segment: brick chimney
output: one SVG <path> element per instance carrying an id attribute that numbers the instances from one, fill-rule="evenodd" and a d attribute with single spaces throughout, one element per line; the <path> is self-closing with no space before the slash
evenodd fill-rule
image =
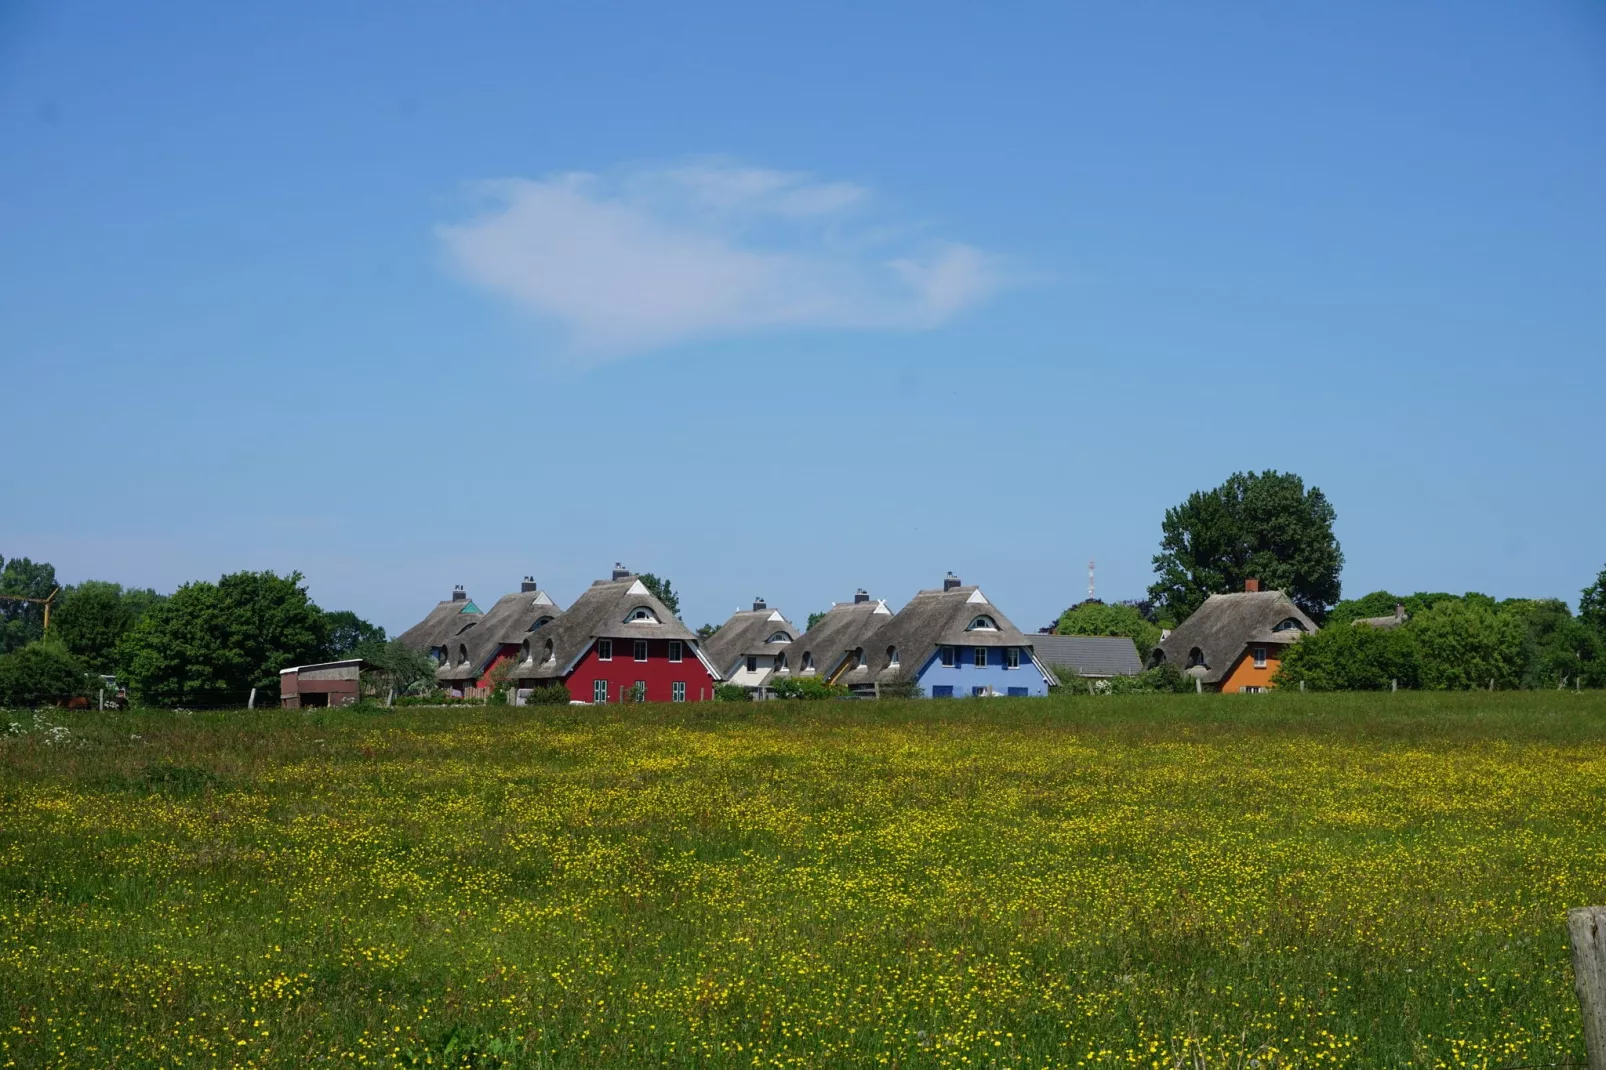
<path id="1" fill-rule="evenodd" d="M 870 599 L 866 589 L 860 588 L 855 593 L 853 601 L 856 604 L 865 603 Z"/>
<path id="2" fill-rule="evenodd" d="M 451 596 L 451 601 L 455 602 L 467 600 L 466 591 L 462 585 L 458 585 L 453 588 Z"/>
<path id="3" fill-rule="evenodd" d="M 1244 589 L 1246 593 L 1256 593 L 1260 591 L 1260 583 L 1259 578 L 1251 577 L 1246 579 Z"/>
<path id="4" fill-rule="evenodd" d="M 616 562 L 613 568 L 612 575 L 612 580 L 617 581 L 632 577 L 632 573 L 620 563 Z"/>
<path id="5" fill-rule="evenodd" d="M 534 581 L 532 576 L 525 576 L 522 581 L 520 589 L 521 593 L 532 593 L 538 590 L 538 584 Z"/>
<path id="6" fill-rule="evenodd" d="M 767 610 L 767 605 L 765 601 L 762 597 L 756 597 L 753 602 L 752 608 L 754 612 Z"/>
<path id="7" fill-rule="evenodd" d="M 957 588 L 961 585 L 961 581 L 955 574 L 950 571 L 946 575 L 943 582 L 943 590 L 946 592 Z"/>

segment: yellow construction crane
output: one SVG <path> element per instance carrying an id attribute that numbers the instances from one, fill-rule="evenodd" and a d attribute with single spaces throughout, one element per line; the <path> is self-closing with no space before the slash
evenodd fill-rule
<path id="1" fill-rule="evenodd" d="M 48 633 L 50 622 L 50 612 L 53 601 L 61 589 L 59 586 L 54 588 L 48 596 L 41 598 L 4 594 L 0 594 L 0 599 L 40 604 L 44 605 L 43 631 Z"/>

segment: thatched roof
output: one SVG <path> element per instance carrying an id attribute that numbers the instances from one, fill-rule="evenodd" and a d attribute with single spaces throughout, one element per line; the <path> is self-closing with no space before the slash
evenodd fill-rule
<path id="1" fill-rule="evenodd" d="M 1286 645 L 1319 627 L 1280 590 L 1213 595 L 1160 643 L 1160 650 L 1165 661 L 1201 678 L 1205 683 L 1216 683 L 1223 679 L 1250 644 Z M 1289 621 L 1295 622 L 1293 626 L 1278 627 Z M 1199 659 L 1192 656 L 1194 651 L 1199 651 Z"/>
<path id="2" fill-rule="evenodd" d="M 437 680 L 462 680 L 480 677 L 503 646 L 522 643 L 542 621 L 552 622 L 564 613 L 547 592 L 538 589 L 505 594 L 479 621 L 471 631 L 460 636 L 454 646 L 448 650 L 448 663 L 436 669 Z M 466 648 L 467 660 L 460 658 L 461 648 Z"/>
<path id="3" fill-rule="evenodd" d="M 893 615 L 884 600 L 866 598 L 862 601 L 835 603 L 813 627 L 797 639 L 787 655 L 794 675 L 804 672 L 805 654 L 812 657 L 814 674 L 828 678 L 846 654 L 861 646 L 867 637 L 891 619 Z"/>
<path id="4" fill-rule="evenodd" d="M 457 597 L 439 602 L 423 620 L 397 637 L 408 648 L 420 653 L 429 653 L 432 649 L 446 647 L 466 630 L 478 623 L 484 615 L 477 605 L 465 595 Z"/>
<path id="5" fill-rule="evenodd" d="M 728 676 L 745 657 L 752 655 L 770 655 L 791 651 L 800 632 L 781 613 L 758 602 L 755 609 L 734 613 L 715 634 L 703 641 L 703 651 L 723 676 Z M 784 634 L 786 641 L 771 642 L 771 637 Z"/>
<path id="6" fill-rule="evenodd" d="M 835 681 L 847 685 L 894 682 L 914 679 L 941 646 L 1019 647 L 1035 661 L 1032 639 L 1025 635 L 983 594 L 978 586 L 958 586 L 920 591 L 896 615 L 857 645 L 864 650 L 865 665 L 847 670 Z M 1040 663 L 1038 668 L 1048 680 L 1054 679 Z M 992 626 L 977 626 L 983 619 Z M 898 664 L 891 662 L 895 651 Z"/>
<path id="7" fill-rule="evenodd" d="M 522 680 L 561 680 L 599 637 L 618 640 L 651 639 L 679 640 L 685 644 L 686 656 L 699 658 L 717 680 L 718 674 L 701 651 L 698 637 L 667 609 L 635 575 L 625 574 L 620 579 L 595 581 L 563 614 L 541 629 L 531 643 L 531 659 L 521 663 L 515 674 Z M 645 608 L 652 619 L 634 620 L 628 618 L 638 609 Z M 546 643 L 552 643 L 552 657 L 546 657 Z"/>
<path id="8" fill-rule="evenodd" d="M 1143 666 L 1134 641 L 1128 637 L 1035 634 L 1031 637 L 1038 660 L 1051 667 L 1067 668 L 1084 677 L 1108 677 L 1138 674 Z"/>

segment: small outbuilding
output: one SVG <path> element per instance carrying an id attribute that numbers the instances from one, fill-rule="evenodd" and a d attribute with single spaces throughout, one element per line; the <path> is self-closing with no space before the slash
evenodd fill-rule
<path id="1" fill-rule="evenodd" d="M 1069 670 L 1080 678 L 1099 679 L 1135 675 L 1142 671 L 1143 665 L 1134 641 L 1129 637 L 1037 634 L 1031 637 L 1037 658 L 1049 667 Z"/>
<path id="2" fill-rule="evenodd" d="M 280 671 L 281 706 L 290 709 L 345 706 L 356 703 L 360 697 L 360 674 L 363 669 L 374 667 L 362 659 L 356 658 L 287 668 Z"/>

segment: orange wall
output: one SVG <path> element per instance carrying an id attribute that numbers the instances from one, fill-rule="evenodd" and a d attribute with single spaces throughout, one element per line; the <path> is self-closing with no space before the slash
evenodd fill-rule
<path id="1" fill-rule="evenodd" d="M 1271 679 L 1276 673 L 1280 663 L 1281 647 L 1273 645 L 1266 645 L 1267 658 L 1265 668 L 1259 668 L 1255 666 L 1250 647 L 1246 647 L 1234 666 L 1223 679 L 1220 686 L 1221 691 L 1227 693 L 1240 691 L 1244 686 L 1251 686 L 1268 688 L 1272 687 Z"/>

